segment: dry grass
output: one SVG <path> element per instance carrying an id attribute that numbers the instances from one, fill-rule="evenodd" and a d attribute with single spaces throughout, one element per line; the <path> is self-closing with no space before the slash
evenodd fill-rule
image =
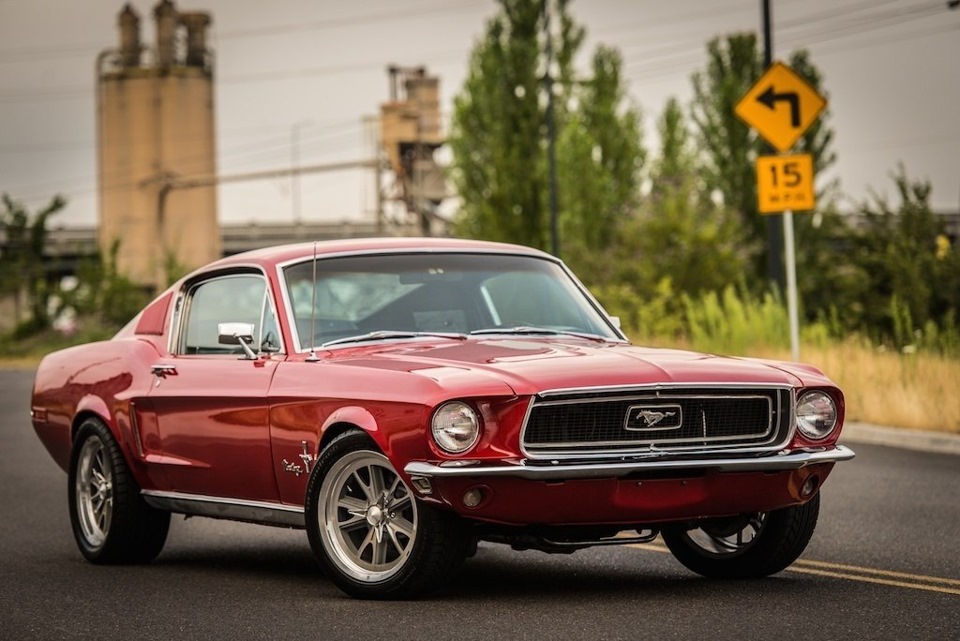
<path id="1" fill-rule="evenodd" d="M 0 369 L 11 370 L 28 370 L 35 369 L 39 363 L 41 359 L 40 357 L 16 357 L 0 356 Z"/>
<path id="2" fill-rule="evenodd" d="M 923 352 L 911 354 L 882 351 L 858 341 L 849 340 L 817 346 L 806 344 L 801 347 L 800 360 L 818 366 L 844 390 L 847 403 L 847 420 L 901 428 L 960 433 L 960 360 Z M 789 349 L 756 347 L 746 351 L 748 356 L 781 360 L 790 360 Z M 33 368 L 39 361 L 39 357 L 22 356 L 0 358 L 0 368 Z M 677 344 L 676 339 L 637 341 L 642 343 L 684 348 L 689 346 Z M 693 345 L 690 349 L 703 349 Z"/>
<path id="3" fill-rule="evenodd" d="M 822 346 L 805 345 L 801 347 L 800 360 L 817 366 L 838 384 L 845 393 L 847 405 L 847 420 L 904 428 L 960 433 L 960 360 L 927 353 L 903 354 L 885 351 L 851 340 Z M 755 353 L 750 356 L 790 360 L 789 350 L 770 350 L 763 353 Z"/>

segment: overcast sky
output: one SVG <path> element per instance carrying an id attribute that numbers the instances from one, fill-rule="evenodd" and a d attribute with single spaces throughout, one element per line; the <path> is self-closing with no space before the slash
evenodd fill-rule
<path id="1" fill-rule="evenodd" d="M 374 115 L 388 97 L 387 64 L 424 65 L 440 78 L 444 116 L 464 81 L 469 53 L 498 7 L 492 0 L 368 0 L 364 2 L 316 0 L 178 0 L 177 9 L 212 13 L 211 43 L 215 57 L 218 168 L 224 175 L 287 167 L 291 161 L 291 130 L 298 128 L 302 165 L 368 158 L 373 153 L 362 126 L 362 117 Z M 931 180 L 936 209 L 955 211 L 960 207 L 960 10 L 948 10 L 946 0 L 773 0 L 775 58 L 786 59 L 795 48 L 807 48 L 824 76 L 838 161 L 832 174 L 840 178 L 846 210 L 866 199 L 870 189 L 892 196 L 891 174 L 901 161 L 911 177 Z M 116 21 L 122 0 L 0 0 L 0 190 L 35 208 L 61 192 L 70 202 L 54 225 L 83 226 L 95 224 L 97 206 L 94 113 L 94 61 L 99 52 L 118 43 Z M 713 36 L 759 28 L 761 0 L 573 0 L 570 12 L 587 30 L 583 64 L 598 42 L 618 47 L 623 55 L 631 98 L 643 109 L 649 145 L 655 122 L 669 95 L 690 102 L 690 74 L 703 67 L 705 43 Z M 373 218 L 372 174 L 361 170 L 304 177 L 301 181 L 302 217 L 310 222 Z M 290 180 L 281 178 L 220 186 L 219 206 L 222 223 L 291 221 Z M 142 16 L 142 40 L 154 45 L 153 0 L 136 0 L 131 3 Z"/>

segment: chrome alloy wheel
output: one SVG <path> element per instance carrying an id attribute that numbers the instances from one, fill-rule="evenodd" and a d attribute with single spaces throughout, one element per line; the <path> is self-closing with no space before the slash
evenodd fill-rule
<path id="1" fill-rule="evenodd" d="M 320 495 L 322 510 L 318 510 L 321 537 L 330 558 L 344 574 L 364 583 L 377 583 L 388 579 L 401 570 L 412 552 L 417 537 L 417 506 L 413 497 L 386 457 L 379 453 L 368 450 L 359 450 L 345 454 L 333 464 L 323 480 Z"/>
<path id="2" fill-rule="evenodd" d="M 761 512 L 734 518 L 715 521 L 695 529 L 689 530 L 686 535 L 690 542 L 704 553 L 709 555 L 721 557 L 729 557 L 741 554 L 747 550 L 757 541 L 765 526 L 767 519 L 767 513 Z"/>
<path id="3" fill-rule="evenodd" d="M 102 546 L 110 529 L 113 512 L 113 469 L 108 455 L 101 440 L 95 437 L 86 439 L 77 460 L 77 471 L 75 487 L 78 520 L 83 536 L 91 547 L 96 548 Z"/>

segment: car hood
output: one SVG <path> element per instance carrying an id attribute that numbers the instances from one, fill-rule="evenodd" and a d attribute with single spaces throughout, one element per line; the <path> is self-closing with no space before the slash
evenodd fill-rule
<path id="1" fill-rule="evenodd" d="M 593 387 L 646 385 L 657 383 L 698 384 L 756 384 L 797 386 L 832 384 L 817 369 L 807 366 L 751 359 L 723 357 L 687 351 L 641 347 L 622 343 L 596 343 L 578 340 L 522 339 L 472 339 L 457 343 L 424 341 L 372 345 L 346 350 L 332 357 L 343 364 L 421 374 L 442 383 L 447 379 L 464 384 L 469 378 L 481 379 L 489 384 L 492 378 L 508 384 L 517 395 L 533 394 L 547 390 Z"/>

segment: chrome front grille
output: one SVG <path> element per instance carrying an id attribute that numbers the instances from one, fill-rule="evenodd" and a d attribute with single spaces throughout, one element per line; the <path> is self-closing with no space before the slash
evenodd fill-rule
<path id="1" fill-rule="evenodd" d="M 653 450 L 677 451 L 711 449 L 725 450 L 736 449 L 763 451 L 779 447 L 789 439 L 791 426 L 792 391 L 788 388 L 761 388 L 659 387 L 654 389 L 555 392 L 539 395 L 531 405 L 522 433 L 522 446 L 528 456 L 540 458 L 568 455 L 572 456 L 647 453 Z"/>

